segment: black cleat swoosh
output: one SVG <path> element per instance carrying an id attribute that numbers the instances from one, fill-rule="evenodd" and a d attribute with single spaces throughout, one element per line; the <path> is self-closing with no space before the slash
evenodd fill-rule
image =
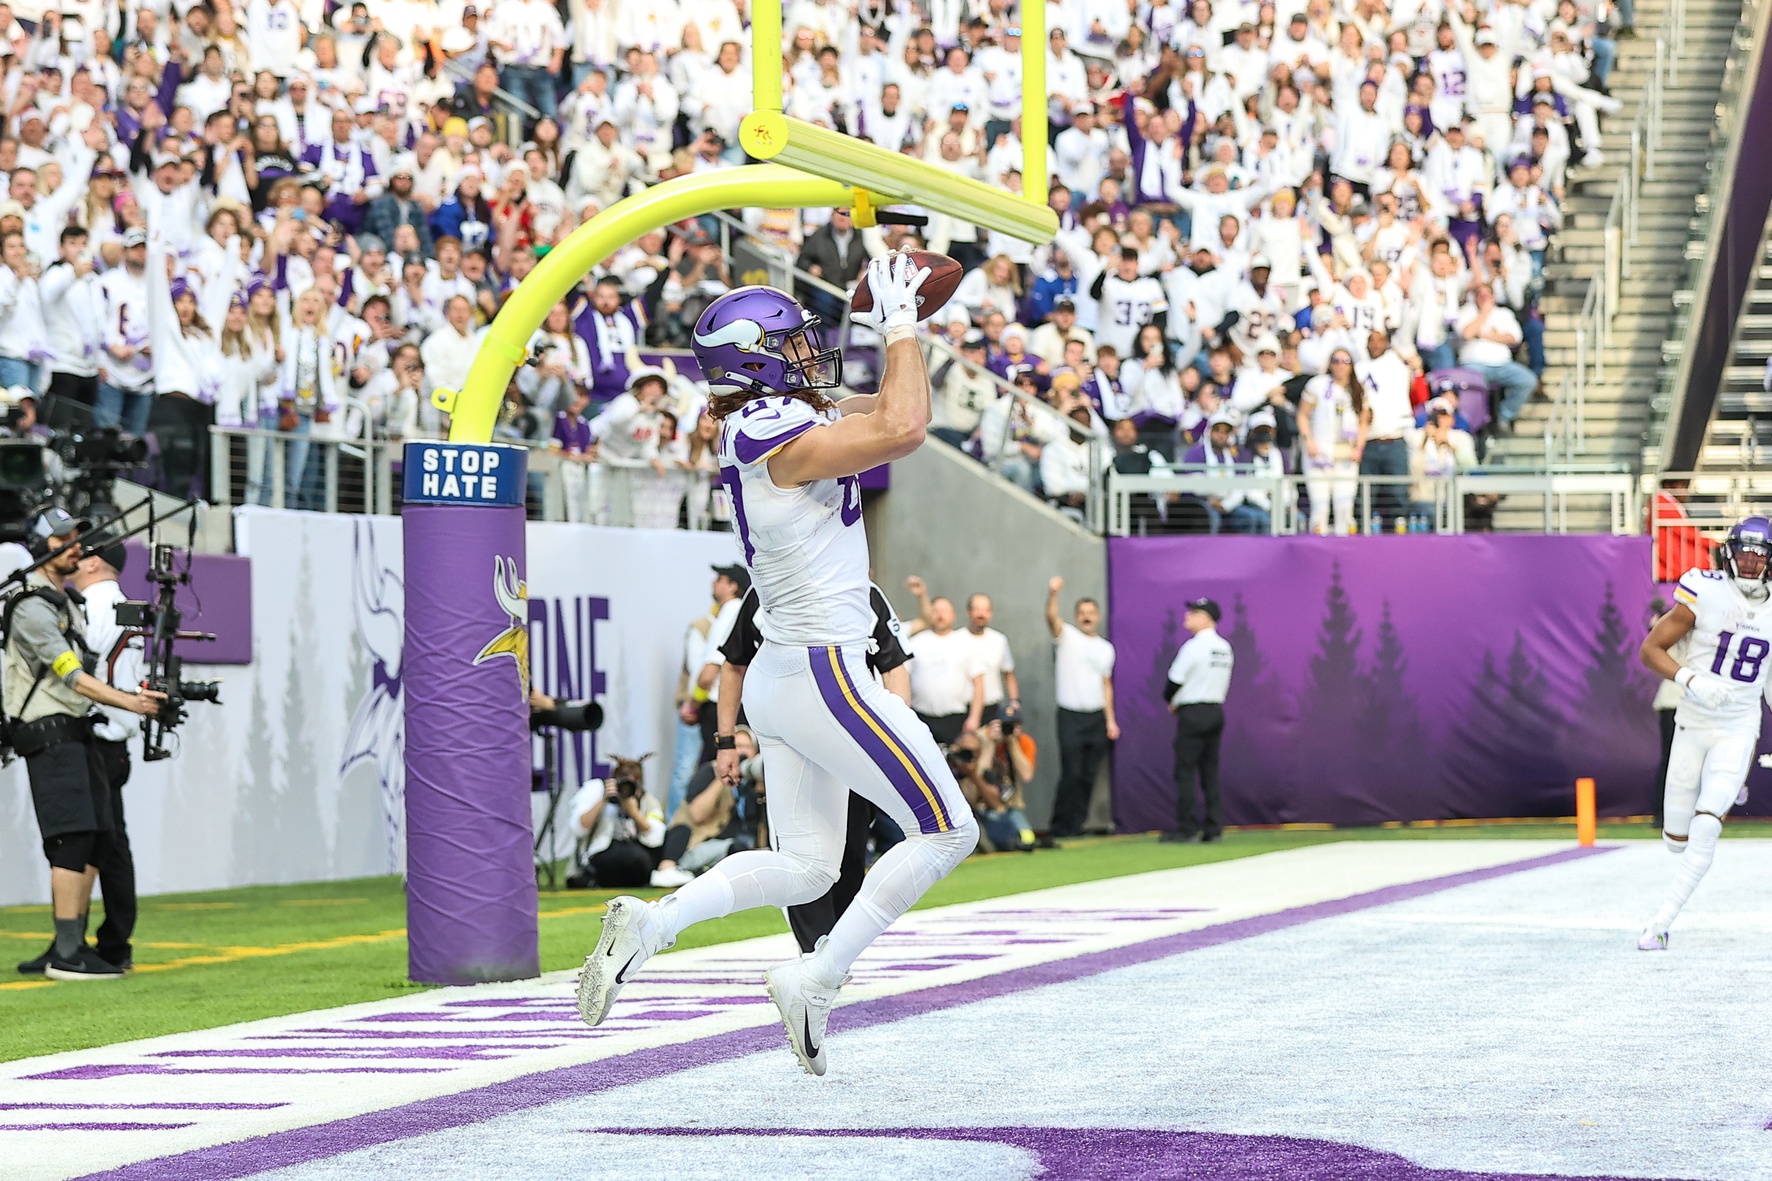
<path id="1" fill-rule="evenodd" d="M 809 1021 L 809 1015 L 803 1013 L 803 1041 L 807 1055 L 809 1059 L 817 1059 L 820 1049 L 812 1043 Z"/>
<path id="2" fill-rule="evenodd" d="M 614 980 L 616 984 L 625 984 L 627 971 L 633 966 L 635 960 L 639 958 L 641 953 L 637 952 L 632 955 L 624 966 L 615 975 Z"/>

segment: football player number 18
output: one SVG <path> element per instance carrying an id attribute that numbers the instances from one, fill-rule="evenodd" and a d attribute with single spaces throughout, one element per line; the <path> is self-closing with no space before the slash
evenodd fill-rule
<path id="1" fill-rule="evenodd" d="M 1739 644 L 1735 646 L 1735 658 L 1728 672 L 1729 677 L 1741 682 L 1752 683 L 1759 679 L 1763 662 L 1772 650 L 1772 644 L 1759 637 L 1739 637 Z M 1738 637 L 1732 631 L 1719 632 L 1716 654 L 1711 669 L 1712 674 L 1721 675 L 1728 659 L 1731 646 Z"/>

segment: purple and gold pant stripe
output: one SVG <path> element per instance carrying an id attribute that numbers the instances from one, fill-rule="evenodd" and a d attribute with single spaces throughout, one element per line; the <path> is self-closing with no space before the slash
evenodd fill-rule
<path id="1" fill-rule="evenodd" d="M 911 809 L 923 833 L 946 832 L 953 826 L 941 802 L 935 780 L 923 769 L 909 749 L 865 702 L 844 664 L 837 647 L 813 647 L 808 650 L 811 668 L 823 701 L 848 734 L 863 748 Z"/>

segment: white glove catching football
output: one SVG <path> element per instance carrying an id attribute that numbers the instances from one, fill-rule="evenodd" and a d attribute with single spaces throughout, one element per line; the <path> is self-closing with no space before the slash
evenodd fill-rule
<path id="1" fill-rule="evenodd" d="M 1686 690 L 1696 702 L 1708 709 L 1716 710 L 1725 707 L 1729 701 L 1730 691 L 1727 682 L 1711 674 L 1681 670 L 1687 674 L 1685 677 L 1676 676 L 1676 682 L 1682 682 Z"/>
<path id="2" fill-rule="evenodd" d="M 927 268 L 918 266 L 908 255 L 896 252 L 870 259 L 867 270 L 867 282 L 873 298 L 873 306 L 866 311 L 852 314 L 852 320 L 881 332 L 900 327 L 913 328 L 921 318 L 917 294 L 923 282 L 932 272 Z"/>

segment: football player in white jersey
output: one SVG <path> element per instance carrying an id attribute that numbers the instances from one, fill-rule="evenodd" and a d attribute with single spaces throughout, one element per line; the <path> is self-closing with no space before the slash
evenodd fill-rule
<path id="1" fill-rule="evenodd" d="M 874 622 L 858 474 L 912 452 L 922 443 L 931 411 L 931 390 L 915 331 L 918 289 L 929 273 L 901 253 L 871 260 L 867 276 L 875 307 L 853 316 L 886 337 L 886 363 L 878 395 L 832 403 L 822 391 L 839 385 L 840 355 L 817 345 L 816 320 L 789 295 L 766 287 L 742 287 L 712 302 L 695 325 L 692 344 L 714 392 L 709 409 L 721 421 L 718 462 L 761 608 L 758 619 L 765 643 L 747 670 L 743 703 L 764 757 L 773 848 L 733 854 L 667 898 L 649 903 L 628 896 L 610 901 L 599 942 L 581 972 L 577 1004 L 586 1023 L 600 1024 L 619 990 L 652 954 L 669 946 L 693 923 L 754 907 L 798 906 L 823 896 L 836 879 L 845 842 L 848 792 L 860 793 L 898 823 L 908 837 L 879 858 L 850 907 L 812 953 L 769 970 L 765 983 L 782 1016 L 791 1047 L 808 1072 L 825 1074 L 825 1022 L 852 963 L 881 932 L 977 846 L 977 825 L 937 743 L 907 704 L 868 675 L 865 660 Z M 717 734 L 717 771 L 729 784 L 738 780 L 733 735 Z"/>
<path id="2" fill-rule="evenodd" d="M 1772 556 L 1772 521 L 1752 516 L 1733 527 L 1720 550 L 1726 570 L 1688 570 L 1675 589 L 1676 604 L 1655 625 L 1639 651 L 1644 666 L 1686 690 L 1676 711 L 1676 727 L 1666 776 L 1664 842 L 1682 858 L 1662 907 L 1638 939 L 1639 950 L 1654 951 L 1668 948 L 1670 926 L 1712 863 L 1724 819 L 1746 780 L 1761 728 L 1761 702 L 1772 666 L 1772 596 L 1767 585 Z"/>

